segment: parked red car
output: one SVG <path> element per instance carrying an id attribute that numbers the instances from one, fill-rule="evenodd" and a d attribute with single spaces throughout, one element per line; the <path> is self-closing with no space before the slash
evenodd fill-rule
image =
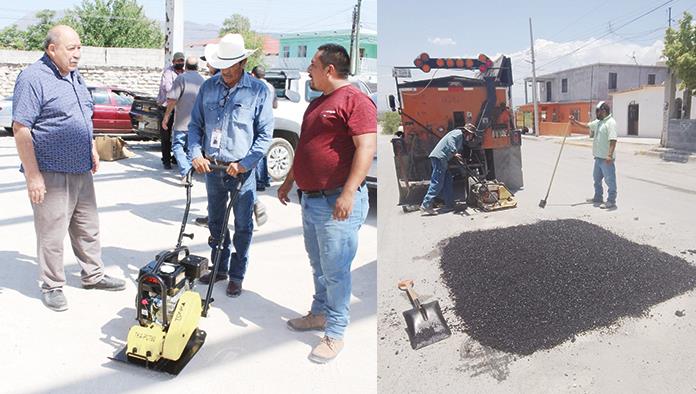
<path id="1" fill-rule="evenodd" d="M 128 90 L 114 87 L 88 87 L 94 102 L 93 128 L 95 133 L 124 134 L 129 134 L 133 132 L 129 113 L 133 102 L 134 93 Z"/>

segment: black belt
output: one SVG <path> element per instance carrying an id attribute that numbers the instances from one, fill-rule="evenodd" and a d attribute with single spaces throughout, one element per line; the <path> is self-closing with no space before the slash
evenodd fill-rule
<path id="1" fill-rule="evenodd" d="M 310 191 L 300 190 L 303 196 L 309 198 L 316 198 L 333 196 L 341 193 L 344 187 L 336 187 L 338 188 Z M 366 185 L 366 183 L 364 180 L 359 187 L 362 187 Z"/>
<path id="2" fill-rule="evenodd" d="M 205 158 L 211 162 L 212 164 L 225 166 L 229 166 L 232 162 L 225 162 L 209 157 L 206 156 Z"/>

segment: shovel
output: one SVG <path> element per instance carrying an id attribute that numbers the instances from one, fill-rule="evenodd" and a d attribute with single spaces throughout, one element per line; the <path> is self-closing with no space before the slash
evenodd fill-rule
<path id="1" fill-rule="evenodd" d="M 562 142 L 557 158 L 552 174 L 552 175 L 547 191 L 546 196 L 540 201 L 539 206 L 541 209 L 545 208 L 550 191 L 552 185 L 556 170 L 558 166 L 559 162 L 567 136 L 570 134 L 570 123 L 568 123 L 565 129 L 563 138 Z"/>
<path id="2" fill-rule="evenodd" d="M 413 289 L 413 280 L 403 280 L 397 284 L 399 289 L 406 292 L 414 308 L 403 312 L 404 317 L 407 325 L 407 332 L 413 349 L 416 350 L 447 338 L 451 335 L 451 331 L 444 318 L 440 307 L 438 301 L 434 301 L 426 304 L 421 304 L 416 293 Z"/>

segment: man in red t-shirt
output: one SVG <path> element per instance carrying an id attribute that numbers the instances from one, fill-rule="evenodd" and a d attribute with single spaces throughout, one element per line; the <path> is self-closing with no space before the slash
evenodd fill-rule
<path id="1" fill-rule="evenodd" d="M 368 213 L 369 203 L 365 180 L 376 149 L 376 108 L 372 100 L 348 82 L 350 58 L 344 47 L 334 44 L 327 44 L 319 47 L 308 68 L 312 88 L 324 94 L 311 102 L 304 115 L 299 142 L 296 150 L 294 163 L 285 181 L 278 190 L 278 199 L 285 205 L 290 201 L 289 194 L 295 181 L 300 191 L 305 245 L 313 271 L 315 292 L 310 312 L 305 316 L 287 321 L 288 328 L 296 331 L 323 330 L 326 334 L 308 356 L 311 361 L 325 363 L 336 357 L 343 347 L 343 335 L 349 320 L 349 307 L 351 291 L 351 264 L 357 250 L 358 232 Z"/>

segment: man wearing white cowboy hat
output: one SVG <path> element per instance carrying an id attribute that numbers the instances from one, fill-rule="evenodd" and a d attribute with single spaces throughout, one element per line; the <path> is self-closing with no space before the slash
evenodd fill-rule
<path id="1" fill-rule="evenodd" d="M 429 187 L 420 207 L 421 211 L 426 215 L 434 215 L 437 213 L 433 207 L 433 200 L 440 194 L 445 201 L 445 210 L 453 210 L 455 202 L 453 196 L 453 177 L 448 168 L 448 162 L 455 156 L 459 156 L 463 146 L 464 138 L 468 140 L 476 133 L 476 128 L 473 124 L 469 123 L 462 128 L 456 128 L 446 134 L 442 138 L 431 152 L 429 156 L 431 161 L 432 173 Z"/>
<path id="2" fill-rule="evenodd" d="M 205 49 L 206 62 L 221 71 L 203 83 L 193 108 L 189 125 L 189 151 L 193 166 L 198 173 L 206 173 L 206 186 L 208 197 L 208 225 L 210 232 L 209 245 L 212 249 L 211 257 L 214 261 L 218 242 L 224 243 L 218 272 L 208 274 L 200 279 L 204 283 L 228 279 L 227 295 L 231 297 L 240 296 L 242 289 L 242 284 L 248 263 L 248 252 L 251 242 L 253 227 L 252 217 L 256 185 L 253 172 L 259 160 L 263 158 L 270 145 L 274 124 L 271 95 L 264 84 L 244 71 L 246 60 L 255 50 L 246 49 L 242 36 L 238 34 L 226 34 L 218 44 L 208 44 Z M 243 182 L 234 207 L 234 233 L 232 241 L 228 230 L 224 239 L 218 239 L 222 229 L 226 205 L 231 191 L 236 188 L 238 182 Z M 212 163 L 228 166 L 226 172 L 212 171 L 208 166 Z M 230 242 L 234 247 L 235 253 L 230 253 Z"/>

